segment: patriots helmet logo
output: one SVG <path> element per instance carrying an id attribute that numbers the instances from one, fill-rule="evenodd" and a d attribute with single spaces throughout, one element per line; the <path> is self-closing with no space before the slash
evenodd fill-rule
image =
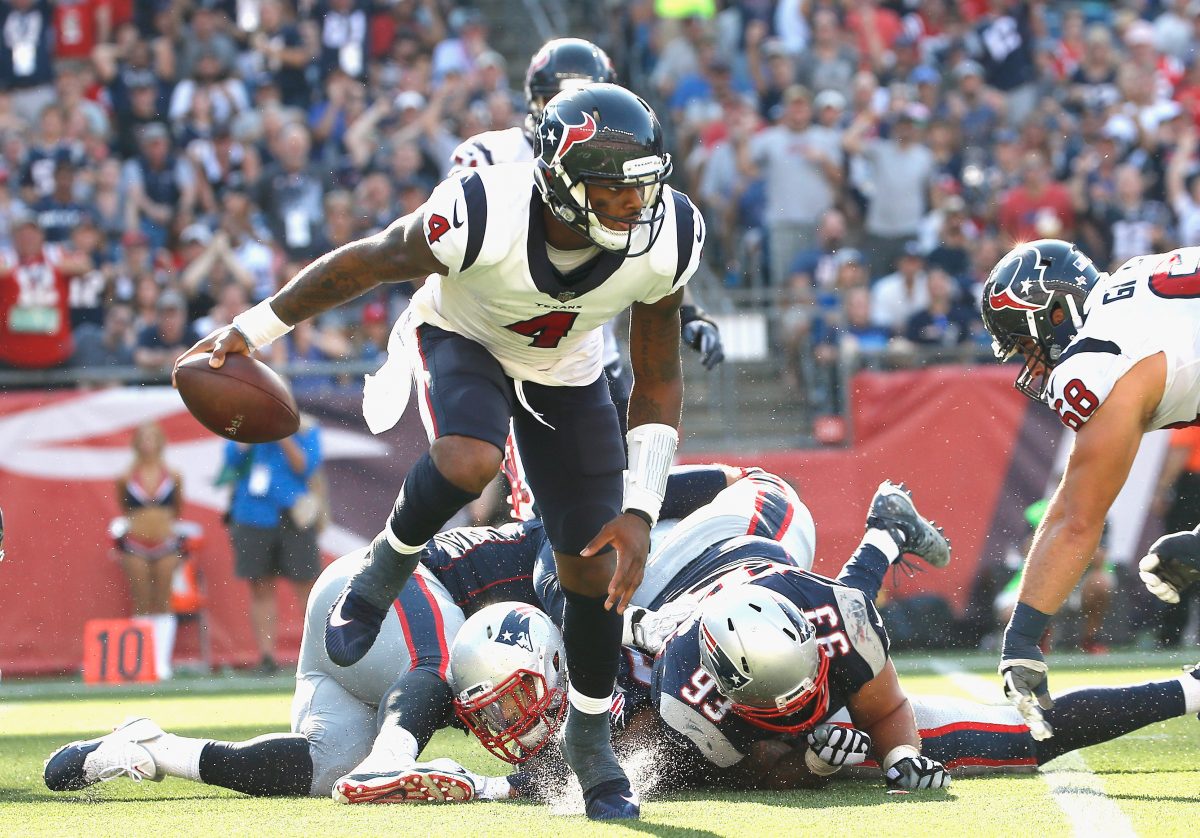
<path id="1" fill-rule="evenodd" d="M 495 642 L 518 647 L 532 653 L 533 647 L 530 631 L 530 615 L 514 609 L 507 614 L 501 623 L 494 638 Z"/>
<path id="2" fill-rule="evenodd" d="M 739 689 L 750 683 L 753 679 L 738 668 L 719 645 L 706 626 L 702 622 L 700 628 L 701 642 L 708 653 L 713 666 L 713 674 L 723 691 L 727 689 Z"/>
<path id="3" fill-rule="evenodd" d="M 597 127 L 594 119 L 590 113 L 582 113 L 583 122 L 574 126 L 563 121 L 562 126 L 564 130 L 554 157 L 555 161 L 560 161 L 573 146 L 591 140 L 597 132 Z"/>

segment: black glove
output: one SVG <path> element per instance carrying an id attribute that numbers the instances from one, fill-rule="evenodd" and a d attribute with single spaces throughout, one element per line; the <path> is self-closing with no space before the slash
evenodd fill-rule
<path id="1" fill-rule="evenodd" d="M 1004 635 L 1001 663 L 998 670 L 1003 679 L 1005 696 L 1020 712 L 1035 740 L 1048 739 L 1053 733 L 1052 727 L 1045 721 L 1041 710 L 1053 708 L 1053 701 L 1049 695 L 1047 674 L 1048 669 L 1037 643 L 1049 617 L 1019 602 Z M 1035 625 L 1036 638 L 1027 633 L 1029 624 Z"/>
<path id="2" fill-rule="evenodd" d="M 715 323 L 708 318 L 705 312 L 695 306 L 686 305 L 681 307 L 681 339 L 689 347 L 701 354 L 701 361 L 706 370 L 711 370 L 724 361 L 724 352 L 719 329 Z"/>
<path id="3" fill-rule="evenodd" d="M 948 787 L 951 782 L 951 776 L 943 764 L 927 757 L 918 755 L 901 759 L 886 770 L 885 775 L 888 787 L 893 789 L 916 790 L 939 789 Z"/>
<path id="4" fill-rule="evenodd" d="M 1148 590 L 1164 602 L 1176 605 L 1180 600 L 1180 594 L 1200 579 L 1200 534 L 1193 530 L 1165 535 L 1157 540 L 1151 547 L 1148 553 L 1139 563 L 1139 574 Z"/>

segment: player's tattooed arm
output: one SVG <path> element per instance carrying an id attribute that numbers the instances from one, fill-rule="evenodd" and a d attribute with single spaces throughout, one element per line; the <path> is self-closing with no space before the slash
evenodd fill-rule
<path id="1" fill-rule="evenodd" d="M 665 424 L 678 428 L 681 419 L 683 390 L 682 373 L 679 349 L 680 317 L 679 310 L 684 292 L 680 291 L 653 304 L 636 303 L 632 306 L 630 334 L 630 355 L 634 378 L 629 404 L 628 427 L 651 423 Z"/>
<path id="2" fill-rule="evenodd" d="M 382 232 L 349 243 L 319 258 L 302 270 L 272 298 L 272 308 L 281 320 L 289 324 L 295 324 L 357 297 L 384 282 L 398 282 L 423 278 L 432 273 L 446 274 L 448 270 L 432 253 L 423 233 L 423 213 L 419 211 L 396 220 Z"/>

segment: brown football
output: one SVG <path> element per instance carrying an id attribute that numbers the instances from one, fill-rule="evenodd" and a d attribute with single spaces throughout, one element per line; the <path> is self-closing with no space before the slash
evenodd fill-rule
<path id="1" fill-rule="evenodd" d="M 293 435 L 299 428 L 299 410 L 287 384 L 268 366 L 248 356 L 232 353 L 227 355 L 223 366 L 215 369 L 209 366 L 210 353 L 202 353 L 188 358 L 176 368 L 175 381 L 182 400 L 194 417 L 207 428 L 218 435 L 237 442 L 256 443 L 276 441 Z"/>

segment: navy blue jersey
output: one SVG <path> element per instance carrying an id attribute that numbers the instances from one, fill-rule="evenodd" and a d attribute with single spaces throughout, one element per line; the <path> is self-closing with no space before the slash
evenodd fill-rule
<path id="1" fill-rule="evenodd" d="M 437 534 L 429 543 L 421 562 L 448 590 L 457 605 L 469 615 L 489 604 L 504 601 L 513 601 L 539 605 L 539 600 L 533 586 L 534 568 L 540 548 L 548 544 L 541 521 L 536 520 L 509 523 L 498 527 L 480 527 L 458 528 Z"/>
<path id="2" fill-rule="evenodd" d="M 830 697 L 825 719 L 844 707 L 849 698 L 882 671 L 888 657 L 889 640 L 875 606 L 861 590 L 786 564 L 752 561 L 702 584 L 714 592 L 727 585 L 750 584 L 765 586 L 793 602 L 814 625 L 818 639 L 831 657 L 829 672 Z M 731 712 L 731 703 L 717 691 L 715 682 L 700 665 L 699 622 L 694 618 L 683 624 L 663 649 L 654 664 L 650 699 L 676 743 L 721 768 L 739 763 L 753 743 L 777 737 L 781 735 L 755 726 Z"/>
<path id="3" fill-rule="evenodd" d="M 706 549 L 692 560 L 682 557 L 684 561 L 672 578 L 648 606 L 652 610 L 659 610 L 667 603 L 684 594 L 705 595 L 715 592 L 721 577 L 738 569 L 765 564 L 777 564 L 797 566 L 797 562 L 778 541 L 759 536 L 741 536 L 720 541 Z"/>

